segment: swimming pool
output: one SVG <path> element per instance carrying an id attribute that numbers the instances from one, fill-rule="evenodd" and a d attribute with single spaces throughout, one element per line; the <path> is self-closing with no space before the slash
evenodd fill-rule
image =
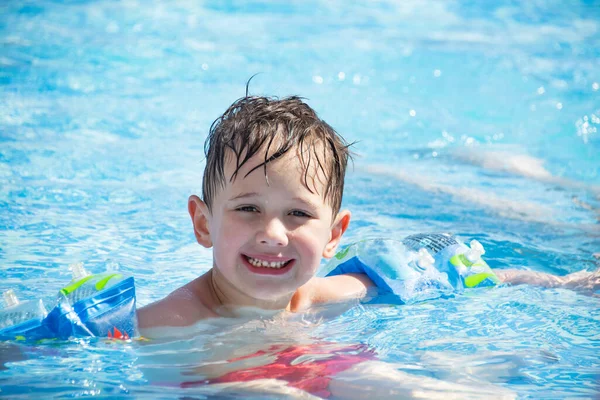
<path id="1" fill-rule="evenodd" d="M 186 210 L 187 196 L 200 192 L 204 138 L 213 119 L 244 93 L 246 80 L 256 73 L 249 90 L 256 94 L 304 96 L 325 120 L 356 145 L 354 169 L 348 174 L 344 205 L 354 213 L 345 244 L 366 237 L 402 237 L 415 232 L 447 231 L 485 244 L 487 262 L 494 268 L 523 268 L 560 274 L 599 267 L 593 254 L 600 252 L 600 61 L 600 11 L 594 2 L 527 2 L 499 1 L 485 6 L 467 1 L 345 2 L 145 2 L 133 1 L 38 1 L 2 5 L 0 76 L 2 95 L 0 118 L 0 291 L 12 288 L 23 298 L 51 298 L 69 277 L 67 265 L 80 260 L 97 273 L 108 264 L 137 277 L 138 305 L 156 300 L 208 269 L 211 253 L 195 244 Z M 368 372 L 346 376 L 344 398 L 361 388 L 377 398 L 413 390 L 446 397 L 461 390 L 511 392 L 522 398 L 596 397 L 600 391 L 600 300 L 565 290 L 545 290 L 524 286 L 472 291 L 457 297 L 404 306 L 371 303 L 328 307 L 288 318 L 279 316 L 227 325 L 205 325 L 178 338 L 141 344 L 80 340 L 34 347 L 2 348 L 2 361 L 10 360 L 0 374 L 0 395 L 14 398 L 95 395 L 115 397 L 283 397 L 282 388 L 223 387 L 180 384 L 200 380 L 223 362 L 275 346 L 308 346 L 306 362 L 316 361 L 323 345 L 345 350 L 360 345 L 374 352 L 378 360 L 404 376 L 403 384 L 383 385 Z"/>

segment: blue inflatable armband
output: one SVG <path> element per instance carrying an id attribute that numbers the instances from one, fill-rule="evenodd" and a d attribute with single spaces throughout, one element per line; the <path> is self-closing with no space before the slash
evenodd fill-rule
<path id="1" fill-rule="evenodd" d="M 42 322 L 48 313 L 41 299 L 29 301 L 20 302 L 12 290 L 9 290 L 3 293 L 6 306 L 0 313 L 0 338 L 24 338 L 30 335 L 47 331 Z"/>
<path id="2" fill-rule="evenodd" d="M 472 240 L 469 247 L 459 241 L 453 236 L 449 234 L 417 234 L 406 237 L 402 242 L 413 251 L 427 251 L 433 256 L 436 268 L 440 271 L 446 272 L 453 287 L 459 290 L 466 288 L 471 288 L 489 286 L 495 286 L 501 283 L 490 267 L 481 257 L 485 252 L 483 246 L 477 240 Z"/>
<path id="3" fill-rule="evenodd" d="M 61 301 L 48 315 L 47 322 L 53 329 L 57 338 L 64 339 L 71 337 L 103 337 L 128 339 L 135 336 L 137 330 L 136 317 L 136 304 L 134 278 L 129 277 L 108 288 L 98 291 L 92 296 L 78 300 L 72 304 L 68 301 Z"/>
<path id="4" fill-rule="evenodd" d="M 71 337 L 103 337 L 123 339 L 128 339 L 135 336 L 137 332 L 136 305 L 134 277 L 125 278 L 119 273 L 106 272 L 102 274 L 90 275 L 82 268 L 82 264 L 76 264 L 71 266 L 73 270 L 73 280 L 69 285 L 60 290 L 57 304 L 46 316 L 45 309 L 43 315 L 21 323 L 14 324 L 0 331 L 0 339 L 23 339 L 34 340 L 55 338 L 62 339 L 67 339 Z"/>
<path id="5" fill-rule="evenodd" d="M 465 288 L 496 285 L 500 282 L 491 269 L 480 257 L 484 252 L 479 242 L 473 241 L 470 248 L 456 240 L 453 236 L 446 234 L 421 234 L 410 236 L 401 241 L 389 239 L 376 239 L 360 241 L 349 246 L 338 253 L 334 257 L 320 272 L 321 277 L 352 273 L 365 273 L 382 292 L 394 294 L 402 303 L 411 303 L 450 295 Z"/>

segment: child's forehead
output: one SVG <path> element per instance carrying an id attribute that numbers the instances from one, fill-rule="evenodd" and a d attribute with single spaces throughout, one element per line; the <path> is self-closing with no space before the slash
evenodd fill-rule
<path id="1" fill-rule="evenodd" d="M 240 166 L 240 170 L 245 169 L 249 171 L 267 162 L 267 168 L 284 168 L 295 167 L 313 174 L 317 174 L 318 170 L 325 169 L 327 158 L 323 143 L 315 141 L 311 141 L 311 143 L 304 142 L 300 145 L 291 145 L 288 150 L 282 151 L 282 146 L 276 139 L 269 145 L 263 145 L 248 157 L 249 148 L 245 147 L 240 150 L 238 155 L 232 150 L 228 148 L 225 152 L 225 165 Z M 319 162 L 324 168 L 318 168 Z M 263 167 L 259 168 L 264 171 Z"/>
<path id="2" fill-rule="evenodd" d="M 268 149 L 264 146 L 246 160 L 247 149 L 238 156 L 232 150 L 228 150 L 225 155 L 225 168 L 226 180 L 231 183 L 238 181 L 244 181 L 251 177 L 254 178 L 263 177 L 267 183 L 275 179 L 285 179 L 292 180 L 294 184 L 300 183 L 310 191 L 323 195 L 327 180 L 325 159 L 323 159 L 323 148 L 321 144 L 310 147 L 293 146 L 284 153 L 271 160 L 269 159 L 280 150 L 277 145 L 273 145 Z"/>

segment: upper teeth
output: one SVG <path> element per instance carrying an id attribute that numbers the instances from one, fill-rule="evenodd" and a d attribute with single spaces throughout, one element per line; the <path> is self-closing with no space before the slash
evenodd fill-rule
<path id="1" fill-rule="evenodd" d="M 282 268 L 287 262 L 288 261 L 273 262 L 275 261 L 268 262 L 270 261 L 261 260 L 250 257 L 247 257 L 248 262 L 252 265 L 256 267 L 280 268 Z"/>

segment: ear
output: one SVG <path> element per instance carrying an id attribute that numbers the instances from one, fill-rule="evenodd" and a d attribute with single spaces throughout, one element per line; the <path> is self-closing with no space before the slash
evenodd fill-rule
<path id="1" fill-rule="evenodd" d="M 189 196 L 188 205 L 188 210 L 193 223 L 194 233 L 198 243 L 207 248 L 212 247 L 212 241 L 210 237 L 209 223 L 210 213 L 206 204 L 196 195 Z"/>
<path id="2" fill-rule="evenodd" d="M 323 258 L 329 258 L 333 257 L 344 233 L 348 227 L 351 219 L 351 214 L 349 210 L 341 210 L 338 214 L 332 226 L 330 235 L 330 239 L 325 248 L 323 252 Z"/>

